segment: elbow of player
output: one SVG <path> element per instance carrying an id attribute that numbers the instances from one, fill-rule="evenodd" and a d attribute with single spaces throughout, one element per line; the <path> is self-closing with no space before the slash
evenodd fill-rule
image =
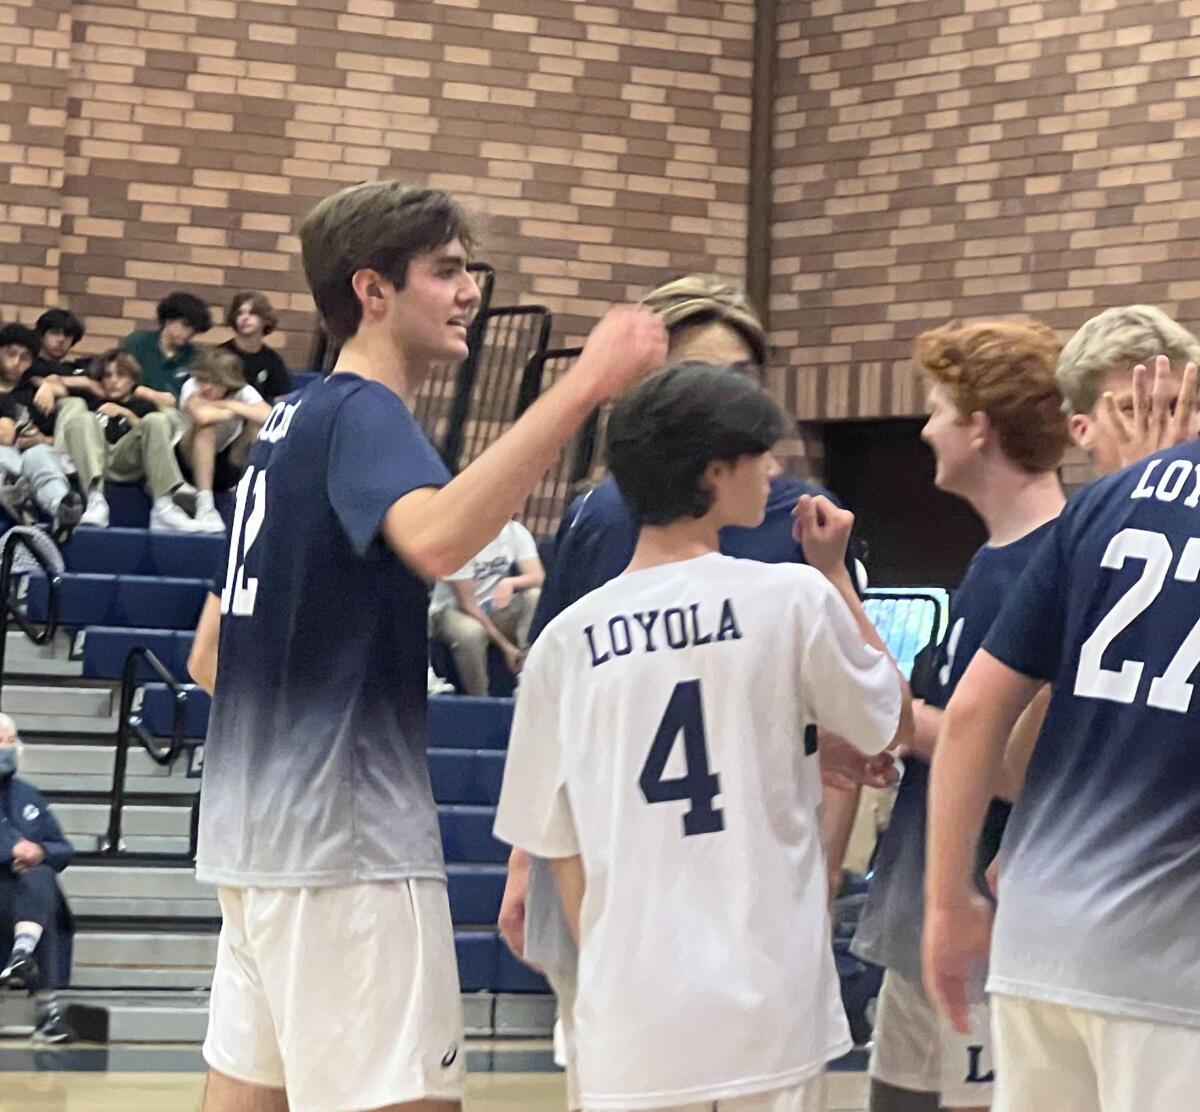
<path id="1" fill-rule="evenodd" d="M 450 544 L 441 542 L 434 538 L 418 538 L 393 546 L 407 565 L 421 577 L 431 582 L 443 579 L 457 571 L 470 556 L 460 558 L 460 553 Z"/>
<path id="2" fill-rule="evenodd" d="M 194 646 L 187 660 L 187 670 L 192 680 L 211 695 L 215 686 L 216 664 L 215 656 Z"/>

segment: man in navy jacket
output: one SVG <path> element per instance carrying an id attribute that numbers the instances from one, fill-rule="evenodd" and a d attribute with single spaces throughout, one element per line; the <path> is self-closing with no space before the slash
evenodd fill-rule
<path id="1" fill-rule="evenodd" d="M 15 775 L 20 759 L 21 745 L 14 721 L 0 713 L 0 935 L 11 925 L 13 937 L 12 951 L 0 972 L 0 989 L 41 989 L 38 1041 L 64 1042 L 71 1038 L 50 990 L 64 985 L 69 977 L 69 948 L 70 916 L 56 879 L 75 855 L 41 793 L 31 784 Z"/>

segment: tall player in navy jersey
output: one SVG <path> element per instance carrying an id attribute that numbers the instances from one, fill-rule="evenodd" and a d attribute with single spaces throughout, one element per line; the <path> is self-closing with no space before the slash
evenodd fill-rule
<path id="1" fill-rule="evenodd" d="M 592 408 L 662 362 L 666 335 L 652 313 L 629 307 L 614 310 L 594 329 L 575 368 L 474 464 L 452 481 L 405 404 L 433 363 L 462 359 L 479 291 L 465 267 L 470 238 L 464 215 L 446 194 L 383 182 L 347 188 L 318 205 L 301 227 L 303 266 L 331 339 L 344 342 L 333 375 L 276 404 L 252 451 L 238 494 L 220 610 L 214 701 L 207 739 L 197 877 L 218 886 L 223 918 L 204 1054 L 211 1068 L 205 1106 L 209 1112 L 452 1109 L 460 1102 L 464 1055 L 454 947 L 437 819 L 425 759 L 427 581 L 453 572 L 497 534 Z M 199 654 L 211 676 L 211 645 Z"/>
<path id="2" fill-rule="evenodd" d="M 1071 501 L 1026 573 L 954 695 L 943 727 L 956 745 L 940 747 L 934 763 L 924 952 L 929 989 L 956 1024 L 964 1022 L 964 980 L 991 945 L 991 980 L 999 1078 L 996 1107 L 1004 1112 L 1062 1108 L 1075 1112 L 1193 1112 L 1200 1058 L 1200 706 L 1194 694 L 1200 647 L 1200 442 L 1192 440 L 1098 481 Z M 973 890 L 967 862 L 1005 746 L 1006 733 L 1039 685 L 1049 682 L 1054 692 L 1003 844 L 997 917 Z"/>
<path id="3" fill-rule="evenodd" d="M 889 825 L 881 840 L 867 902 L 853 944 L 855 954 L 885 967 L 871 1059 L 871 1112 L 925 1112 L 987 1108 L 992 1100 L 992 1048 L 982 977 L 974 984 L 970 1031 L 958 1036 L 938 1015 L 923 989 L 920 959 L 928 765 L 937 742 L 944 708 L 970 660 L 983 642 L 1004 601 L 1065 503 L 1056 470 L 1069 439 L 1055 372 L 1060 345 L 1052 329 L 1032 321 L 1013 320 L 950 326 L 923 334 L 916 343 L 915 359 L 928 378 L 931 415 L 922 435 L 936 456 L 936 485 L 968 501 L 986 525 L 989 541 L 976 552 L 952 601 L 948 632 L 935 663 L 933 688 L 915 708 L 916 733 Z M 978 886 L 995 850 L 1009 808 L 998 799 L 992 805 L 974 876 Z"/>

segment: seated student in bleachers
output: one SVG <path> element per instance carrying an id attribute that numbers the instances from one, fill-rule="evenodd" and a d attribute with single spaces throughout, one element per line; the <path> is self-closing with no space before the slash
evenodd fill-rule
<path id="1" fill-rule="evenodd" d="M 213 324 L 208 307 L 195 295 L 177 290 L 160 301 L 157 307 L 158 329 L 135 331 L 122 341 L 121 347 L 135 357 L 142 371 L 142 383 L 138 390 L 139 396 L 166 408 L 176 407 L 191 364 L 198 351 L 191 341 L 193 337 L 209 330 Z"/>
<path id="2" fill-rule="evenodd" d="M 73 461 L 88 502 L 79 524 L 103 528 L 109 525 L 110 511 L 105 492 L 105 482 L 143 482 L 152 502 L 150 525 L 151 531 L 196 532 L 194 521 L 171 497 L 186 485 L 174 452 L 175 429 L 168 413 L 137 393 L 142 374 L 135 358 L 127 352 L 114 348 L 93 360 L 93 371 L 103 394 L 98 398 L 67 398 L 60 403 L 57 422 L 56 444 Z"/>
<path id="3" fill-rule="evenodd" d="M 70 863 L 74 853 L 43 796 L 33 785 L 15 775 L 20 763 L 21 744 L 14 720 L 0 713 L 0 937 L 12 936 L 12 947 L 0 971 L 0 990 L 39 991 L 37 1041 L 57 1044 L 73 1038 L 62 1017 L 53 989 L 65 986 L 69 975 L 68 949 L 61 934 L 72 931 L 71 915 L 56 878 Z"/>
<path id="4" fill-rule="evenodd" d="M 240 357 L 222 348 L 201 349 L 191 369 L 191 376 L 183 387 L 180 402 L 184 418 L 184 433 L 177 447 L 177 458 L 197 489 L 195 526 L 199 531 L 224 532 L 224 524 L 214 505 L 214 492 L 235 488 L 242 473 L 250 448 L 272 409 L 254 387 L 246 384 Z"/>
<path id="5" fill-rule="evenodd" d="M 69 354 L 85 333 L 85 326 L 78 316 L 66 309 L 56 308 L 45 311 L 38 319 L 34 328 L 40 340 L 40 350 L 22 380 L 37 388 L 33 398 L 34 407 L 43 413 L 53 413 L 60 400 L 69 395 L 78 395 L 87 398 L 100 396 L 99 386 L 89 374 L 89 360 L 73 360 L 68 358 Z"/>
<path id="6" fill-rule="evenodd" d="M 264 343 L 264 338 L 276 329 L 277 319 L 272 303 L 261 292 L 239 292 L 231 301 L 225 323 L 235 331 L 235 336 L 220 346 L 232 352 L 241 359 L 247 384 L 256 389 L 266 402 L 273 404 L 277 398 L 290 392 L 293 387 L 287 367 L 278 352 Z"/>
<path id="7" fill-rule="evenodd" d="M 82 500 L 70 487 L 62 457 L 54 448 L 55 412 L 40 412 L 34 404 L 35 387 L 24 379 L 41 345 L 35 331 L 15 323 L 0 329 L 0 477 L 7 485 L 24 478 L 37 509 L 52 521 L 56 532 L 78 523 L 82 510 Z"/>
<path id="8" fill-rule="evenodd" d="M 522 524 L 510 519 L 499 535 L 462 569 L 436 584 L 430 607 L 430 634 L 448 645 L 467 695 L 485 696 L 489 693 L 487 654 L 489 644 L 497 645 L 514 677 L 520 674 L 529 640 L 529 632 L 545 575 L 534 538 Z M 510 574 L 515 564 L 518 575 Z"/>

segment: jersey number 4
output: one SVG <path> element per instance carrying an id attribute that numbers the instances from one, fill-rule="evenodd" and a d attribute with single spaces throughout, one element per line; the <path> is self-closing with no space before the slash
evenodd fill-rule
<path id="1" fill-rule="evenodd" d="M 688 680 L 676 685 L 658 728 L 639 779 L 639 785 L 646 802 L 652 804 L 688 800 L 692 806 L 683 816 L 683 832 L 685 837 L 724 830 L 723 810 L 713 807 L 713 801 L 720 792 L 719 775 L 710 772 L 699 680 Z M 686 775 L 671 779 L 663 778 L 667 764 L 680 732 L 683 736 Z"/>
<path id="2" fill-rule="evenodd" d="M 1145 666 L 1143 661 L 1124 660 L 1118 669 L 1105 668 L 1101 661 L 1112 642 L 1153 604 L 1164 587 L 1175 554 L 1165 534 L 1128 527 L 1112 538 L 1100 563 L 1104 568 L 1120 570 L 1128 559 L 1143 561 L 1142 574 L 1109 611 L 1082 646 L 1074 690 L 1076 695 L 1131 705 L 1137 697 Z M 1151 707 L 1179 713 L 1188 713 L 1195 687 L 1189 680 L 1200 664 L 1200 622 L 1196 623 L 1182 643 L 1163 674 L 1150 682 L 1146 702 Z M 1194 537 L 1186 543 L 1174 572 L 1175 581 L 1194 583 L 1200 578 L 1200 539 Z"/>
<path id="3" fill-rule="evenodd" d="M 221 596 L 221 615 L 248 616 L 253 614 L 258 587 L 258 578 L 246 576 L 246 559 L 260 532 L 266 512 L 266 471 L 248 467 L 237 488 L 236 504 L 226 581 Z"/>

